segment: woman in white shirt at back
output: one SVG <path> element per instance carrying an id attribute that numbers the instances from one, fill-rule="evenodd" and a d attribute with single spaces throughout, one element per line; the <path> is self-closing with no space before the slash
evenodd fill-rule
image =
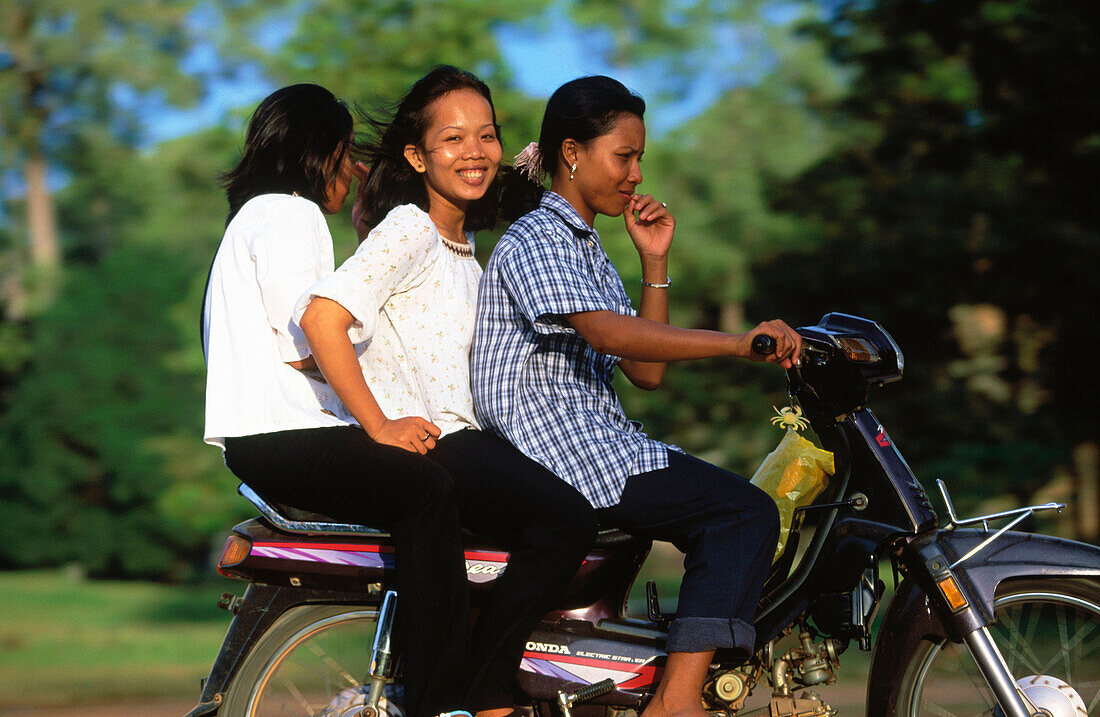
<path id="1" fill-rule="evenodd" d="M 401 598 L 395 621 L 404 661 L 405 711 L 409 717 L 428 717 L 457 708 L 466 691 L 469 640 L 466 577 L 453 485 L 449 474 L 435 462 L 415 453 L 374 440 L 354 421 L 318 372 L 306 338 L 292 319 L 298 297 L 334 268 L 333 246 L 324 215 L 338 212 L 345 201 L 353 172 L 353 118 L 345 106 L 323 87 L 305 84 L 280 89 L 261 102 L 250 121 L 241 162 L 223 177 L 230 206 L 226 232 L 212 265 L 203 310 L 204 348 L 208 361 L 205 441 L 223 448 L 227 467 L 268 501 L 326 514 L 335 519 L 389 530 L 396 552 L 395 586 Z M 429 421 L 414 417 L 396 421 L 395 433 L 423 433 Z"/>

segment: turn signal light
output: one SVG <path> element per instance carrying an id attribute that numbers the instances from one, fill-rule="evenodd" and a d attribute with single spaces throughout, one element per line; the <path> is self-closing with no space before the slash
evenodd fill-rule
<path id="1" fill-rule="evenodd" d="M 968 602 L 964 596 L 953 576 L 950 575 L 937 581 L 938 586 L 948 604 L 955 613 L 968 606 Z"/>
<path id="2" fill-rule="evenodd" d="M 851 337 L 838 337 L 837 340 L 849 361 L 857 363 L 865 363 L 869 364 L 878 362 L 880 357 L 875 347 L 869 342 L 861 338 Z"/>
<path id="3" fill-rule="evenodd" d="M 243 537 L 236 535 L 232 535 L 227 539 L 218 563 L 218 568 L 232 567 L 242 562 L 249 555 L 251 547 L 251 542 Z"/>

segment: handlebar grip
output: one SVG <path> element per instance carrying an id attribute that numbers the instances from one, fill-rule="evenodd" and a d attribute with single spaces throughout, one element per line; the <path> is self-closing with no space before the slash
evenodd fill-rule
<path id="1" fill-rule="evenodd" d="M 616 684 L 612 679 L 608 678 L 599 682 L 579 688 L 575 694 L 574 703 L 584 702 L 599 697 L 608 693 L 615 689 Z"/>
<path id="2" fill-rule="evenodd" d="M 777 345 L 776 340 L 771 336 L 764 334 L 758 334 L 753 339 L 751 343 L 751 349 L 755 354 L 763 356 L 768 356 L 775 353 Z"/>

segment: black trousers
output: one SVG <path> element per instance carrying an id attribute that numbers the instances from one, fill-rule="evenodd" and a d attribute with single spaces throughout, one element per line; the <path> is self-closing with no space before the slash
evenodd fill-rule
<path id="1" fill-rule="evenodd" d="M 669 450 L 669 467 L 629 477 L 618 505 L 598 510 L 600 522 L 639 536 L 671 542 L 685 554 L 685 572 L 681 583 L 677 613 L 670 629 L 666 649 L 670 652 L 701 652 L 718 648 L 735 648 L 750 657 L 754 649 L 756 608 L 778 539 L 778 510 L 772 498 L 743 478 L 688 455 Z"/>
<path id="2" fill-rule="evenodd" d="M 427 717 L 459 708 L 468 686 L 469 640 L 466 576 L 455 492 L 451 476 L 438 463 L 399 448 L 377 444 L 356 426 L 285 431 L 226 439 L 225 464 L 266 500 L 328 515 L 337 520 L 385 529 L 392 535 L 396 559 L 394 585 L 399 595 L 394 637 L 403 655 L 406 703 L 408 717 Z"/>
<path id="3" fill-rule="evenodd" d="M 472 711 L 514 706 L 514 683 L 526 641 L 580 565 L 596 537 L 597 525 L 596 512 L 579 492 L 502 439 L 483 431 L 466 430 L 445 436 L 428 455 L 449 471 L 454 482 L 462 525 L 478 537 L 510 552 L 508 567 L 496 581 L 473 629 L 472 646 L 474 673 L 464 704 Z"/>
<path id="4" fill-rule="evenodd" d="M 580 565 L 594 539 L 597 528 L 595 511 L 581 494 L 503 440 L 481 431 L 465 430 L 443 437 L 426 457 L 375 443 L 357 427 L 294 431 L 226 440 L 226 461 L 230 469 L 267 499 L 341 519 L 388 529 L 393 534 L 397 560 L 398 630 L 405 672 L 406 712 L 412 717 L 430 715 L 462 705 L 472 711 L 512 706 L 514 682 L 527 638 Z M 510 553 L 508 568 L 495 582 L 469 639 L 465 572 L 455 514 L 470 532 Z M 286 444 L 270 458 L 260 458 L 272 443 Z M 300 451 L 314 458 L 289 460 L 287 454 Z M 461 587 L 455 585 L 452 561 L 459 566 Z"/>

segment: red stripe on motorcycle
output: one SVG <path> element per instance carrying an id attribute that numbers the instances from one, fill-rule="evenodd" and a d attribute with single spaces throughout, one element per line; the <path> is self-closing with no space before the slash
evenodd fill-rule
<path id="1" fill-rule="evenodd" d="M 626 681 L 617 684 L 617 688 L 622 689 L 630 689 L 643 687 L 651 685 L 658 681 L 663 673 L 663 668 L 659 668 L 654 666 L 646 666 L 637 676 Z"/>
<path id="2" fill-rule="evenodd" d="M 467 560 L 481 560 L 491 562 L 507 562 L 510 553 L 504 552 L 494 552 L 475 550 L 465 550 L 465 556 Z"/>
<path id="3" fill-rule="evenodd" d="M 254 546 L 289 549 L 315 549 L 357 552 L 394 553 L 393 546 L 373 544 L 326 543 L 300 542 L 258 542 L 254 542 Z M 506 562 L 509 556 L 508 552 L 494 552 L 478 550 L 467 550 L 464 557 L 469 560 L 479 560 L 491 562 Z"/>
<path id="4" fill-rule="evenodd" d="M 254 547 L 264 547 L 288 549 L 313 549 L 358 552 L 393 553 L 395 549 L 391 546 L 382 546 L 375 544 L 318 543 L 306 542 L 254 542 Z"/>
<path id="5" fill-rule="evenodd" d="M 645 669 L 656 669 L 642 664 L 631 663 L 597 658 L 587 658 L 563 654 L 525 651 L 522 656 L 529 659 L 542 659 L 557 663 L 573 664 L 639 674 Z"/>

